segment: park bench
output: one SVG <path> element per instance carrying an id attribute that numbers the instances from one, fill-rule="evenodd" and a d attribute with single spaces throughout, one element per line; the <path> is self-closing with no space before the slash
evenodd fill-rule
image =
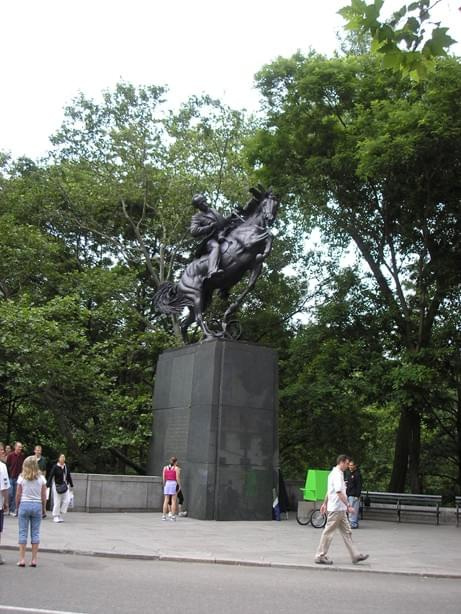
<path id="1" fill-rule="evenodd" d="M 436 518 L 436 524 L 439 525 L 441 496 L 437 495 L 410 494 L 408 493 L 396 493 L 374 492 L 369 491 L 362 494 L 362 517 L 375 513 L 392 511 L 396 513 L 399 523 L 406 515 L 413 514 L 434 514 Z"/>
<path id="2" fill-rule="evenodd" d="M 461 512 L 461 496 L 455 496 L 456 510 L 456 520 L 457 528 L 459 525 L 459 520 Z"/>

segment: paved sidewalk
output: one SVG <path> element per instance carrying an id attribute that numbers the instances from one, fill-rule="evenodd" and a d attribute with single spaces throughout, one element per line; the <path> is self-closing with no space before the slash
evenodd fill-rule
<path id="1" fill-rule="evenodd" d="M 352 533 L 361 552 L 371 554 L 366 562 L 356 565 L 351 563 L 339 533 L 335 536 L 329 554 L 335 563 L 331 568 L 314 564 L 314 555 L 322 530 L 298 525 L 292 512 L 288 520 L 260 522 L 226 522 L 202 521 L 189 518 L 178 518 L 176 522 L 162 521 L 159 513 L 130 513 L 93 514 L 72 512 L 67 514 L 64 523 L 53 523 L 50 515 L 42 522 L 41 551 L 71 553 L 86 555 L 189 561 L 211 563 L 308 568 L 320 570 L 345 570 L 359 572 L 390 573 L 461 578 L 461 527 L 374 521 L 362 521 L 360 528 Z M 17 518 L 6 517 L 1 547 L 6 559 L 11 559 L 11 553 L 5 551 L 17 548 Z"/>

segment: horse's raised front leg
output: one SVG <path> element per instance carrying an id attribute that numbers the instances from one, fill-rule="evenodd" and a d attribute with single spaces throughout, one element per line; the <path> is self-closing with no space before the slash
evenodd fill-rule
<path id="1" fill-rule="evenodd" d="M 265 243 L 264 249 L 262 253 L 257 255 L 256 258 L 256 262 L 263 262 L 269 254 L 271 250 L 273 241 L 273 237 L 270 233 Z"/>
<path id="2" fill-rule="evenodd" d="M 247 287 L 245 289 L 227 309 L 224 315 L 223 320 L 224 324 L 229 321 L 229 320 L 232 315 L 238 308 L 246 296 L 253 288 L 257 280 L 261 273 L 262 269 L 262 261 L 257 262 L 251 271 Z"/>

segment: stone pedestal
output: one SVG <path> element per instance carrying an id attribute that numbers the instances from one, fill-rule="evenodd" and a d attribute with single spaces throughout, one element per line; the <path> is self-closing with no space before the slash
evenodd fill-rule
<path id="1" fill-rule="evenodd" d="M 158 476 L 170 456 L 176 456 L 182 469 L 182 482 L 186 508 L 193 518 L 208 520 L 268 520 L 272 518 L 272 489 L 276 482 L 274 469 L 278 466 L 276 428 L 278 378 L 276 353 L 273 349 L 241 342 L 213 340 L 164 352 L 159 359 L 155 383 L 153 431 L 148 469 L 150 474 Z"/>

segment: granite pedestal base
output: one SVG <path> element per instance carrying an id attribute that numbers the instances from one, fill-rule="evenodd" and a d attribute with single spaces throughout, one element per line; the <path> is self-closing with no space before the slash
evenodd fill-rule
<path id="1" fill-rule="evenodd" d="M 160 357 L 157 367 L 154 401 L 153 431 L 148 470 L 151 475 L 158 475 L 170 456 L 176 456 L 182 471 L 182 483 L 186 509 L 191 517 L 207 520 L 268 520 L 272 518 L 272 489 L 276 482 L 274 469 L 278 467 L 276 427 L 278 377 L 275 350 L 257 345 L 233 341 L 213 340 L 164 352 Z"/>

